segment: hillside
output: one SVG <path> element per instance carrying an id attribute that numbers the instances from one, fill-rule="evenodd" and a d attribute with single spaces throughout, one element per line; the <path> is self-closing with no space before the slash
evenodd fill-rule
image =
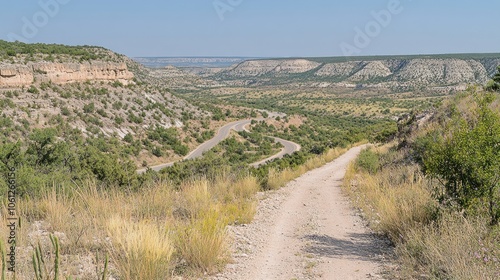
<path id="1" fill-rule="evenodd" d="M 485 84 L 495 72 L 500 63 L 500 54 L 458 54 L 456 55 L 400 56 L 336 58 L 303 58 L 247 60 L 212 76 L 216 80 L 225 81 L 232 85 L 260 85 L 293 84 L 302 86 L 325 87 L 338 87 L 357 88 L 361 87 L 386 88 L 400 90 L 432 89 L 443 90 L 463 90 L 469 84 Z"/>
<path id="2" fill-rule="evenodd" d="M 466 92 L 461 92 L 446 100 L 438 107 L 425 112 L 409 114 L 398 121 L 398 136 L 391 142 L 363 151 L 355 163 L 348 168 L 344 188 L 374 231 L 389 238 L 393 244 L 397 267 L 389 269 L 387 279 L 500 279 L 500 187 L 498 175 L 500 171 L 500 93 L 488 92 L 471 86 Z"/>
<path id="3" fill-rule="evenodd" d="M 210 130 L 211 113 L 202 110 L 171 94 L 168 88 L 169 82 L 152 74 L 150 70 L 124 56 L 102 48 L 89 46 L 75 47 L 56 45 L 12 43 L 0 41 L 0 104 L 2 129 L 0 138 L 2 142 L 17 139 L 25 140 L 32 130 L 54 128 L 61 133 L 75 128 L 82 137 L 115 139 L 127 148 L 136 164 L 153 164 L 180 157 L 184 155 L 201 141 L 199 134 Z M 188 125 L 194 130 L 183 129 Z M 200 123 L 207 117 L 205 124 Z"/>

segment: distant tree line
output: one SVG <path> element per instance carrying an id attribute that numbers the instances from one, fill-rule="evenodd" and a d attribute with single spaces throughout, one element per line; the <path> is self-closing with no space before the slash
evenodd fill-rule
<path id="1" fill-rule="evenodd" d="M 57 44 L 41 44 L 43 43 L 28 44 L 20 42 L 9 42 L 0 40 L 0 56 L 7 57 L 11 57 L 15 56 L 19 54 L 28 55 L 42 54 L 49 55 L 66 55 L 78 57 L 82 60 L 96 60 L 104 57 L 101 53 L 100 55 L 91 49 L 100 49 L 104 50 L 105 49 L 100 47 L 86 46 L 69 46 Z"/>

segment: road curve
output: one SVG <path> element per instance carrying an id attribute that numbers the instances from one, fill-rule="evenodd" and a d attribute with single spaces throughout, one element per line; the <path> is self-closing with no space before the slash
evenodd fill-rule
<path id="1" fill-rule="evenodd" d="M 204 152 L 208 151 L 225 139 L 230 135 L 231 130 L 240 131 L 247 131 L 246 126 L 250 124 L 252 120 L 261 121 L 265 119 L 259 118 L 257 119 L 248 119 L 236 121 L 227 124 L 220 128 L 215 136 L 211 139 L 205 142 L 199 146 L 181 160 L 189 160 L 197 158 L 202 156 Z M 257 167 L 261 165 L 270 160 L 283 157 L 284 155 L 291 154 L 301 149 L 300 145 L 283 139 L 279 138 L 272 137 L 278 142 L 282 144 L 284 147 L 281 152 L 269 158 L 264 160 L 257 163 L 251 164 L 251 166 Z M 159 171 L 163 169 L 174 165 L 174 164 L 179 161 L 175 161 L 150 167 L 149 168 L 155 171 Z M 147 168 L 142 169 L 137 170 L 137 174 L 141 174 L 147 171 Z"/>
<path id="2" fill-rule="evenodd" d="M 267 163 L 267 162 L 271 161 L 275 159 L 281 158 L 285 156 L 301 150 L 301 146 L 299 144 L 286 140 L 276 137 L 270 137 L 272 138 L 277 142 L 283 145 L 285 147 L 279 153 L 272 156 L 261 161 L 249 165 L 256 168 Z"/>

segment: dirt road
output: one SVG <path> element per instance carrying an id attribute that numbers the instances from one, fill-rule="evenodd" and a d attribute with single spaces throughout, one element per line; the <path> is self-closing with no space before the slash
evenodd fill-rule
<path id="1" fill-rule="evenodd" d="M 378 274 L 384 259 L 383 254 L 390 251 L 386 242 L 373 236 L 342 193 L 340 188 L 348 163 L 356 157 L 362 148 L 357 146 L 333 162 L 305 174 L 282 189 L 272 193 L 260 193 L 261 199 L 255 219 L 251 224 L 244 226 L 236 226 L 229 229 L 234 239 L 234 263 L 228 265 L 224 272 L 212 279 L 343 279 L 382 279 Z"/>
<path id="2" fill-rule="evenodd" d="M 281 138 L 275 137 L 270 137 L 272 138 L 283 146 L 283 149 L 278 153 L 270 157 L 258 162 L 251 164 L 250 166 L 254 167 L 258 167 L 265 164 L 270 161 L 280 158 L 284 157 L 285 155 L 289 155 L 301 150 L 301 146 L 298 144 Z"/>
<path id="3" fill-rule="evenodd" d="M 198 147 L 182 159 L 185 160 L 189 160 L 197 158 L 204 155 L 202 154 L 211 149 L 224 140 L 230 135 L 231 129 L 238 132 L 240 131 L 247 130 L 246 127 L 248 125 L 252 122 L 252 119 L 248 119 L 244 120 L 236 121 L 227 124 L 220 128 L 214 137 L 198 146 Z M 285 147 L 279 153 L 271 157 L 257 163 L 251 164 L 251 166 L 257 167 L 271 160 L 282 157 L 300 150 L 301 146 L 295 143 L 279 138 L 273 137 L 277 142 L 281 143 Z M 149 167 L 155 171 L 159 171 L 163 169 L 174 165 L 176 161 Z M 141 174 L 147 171 L 146 167 L 141 169 L 137 170 L 137 174 Z M 257 121 L 266 120 L 261 118 L 259 119 L 254 119 Z"/>

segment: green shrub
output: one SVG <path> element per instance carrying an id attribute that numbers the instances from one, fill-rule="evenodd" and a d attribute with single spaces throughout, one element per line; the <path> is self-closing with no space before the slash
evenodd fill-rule
<path id="1" fill-rule="evenodd" d="M 500 113 L 491 107 L 493 103 L 498 97 L 495 93 L 479 93 L 473 92 L 464 98 L 470 98 L 469 104 L 472 107 L 465 110 L 475 113 L 469 117 L 456 106 L 451 107 L 451 119 L 445 127 L 428 133 L 420 143 L 420 155 L 422 167 L 425 173 L 443 182 L 443 189 L 438 191 L 440 201 L 451 205 L 456 205 L 459 209 L 474 212 L 483 205 L 487 205 L 492 224 L 498 224 L 500 220 L 500 205 L 498 205 L 500 184 L 500 148 Z"/>
<path id="2" fill-rule="evenodd" d="M 379 155 L 371 150 L 372 149 L 366 149 L 360 152 L 360 154 L 356 161 L 356 166 L 372 174 L 374 174 L 378 171 L 380 166 L 380 162 Z"/>
<path id="3" fill-rule="evenodd" d="M 85 105 L 84 104 L 83 111 L 86 113 L 93 113 L 95 109 L 95 105 L 93 102 Z"/>
<path id="4" fill-rule="evenodd" d="M 32 85 L 27 91 L 30 93 L 35 94 L 39 94 L 39 90 L 34 86 Z"/>

